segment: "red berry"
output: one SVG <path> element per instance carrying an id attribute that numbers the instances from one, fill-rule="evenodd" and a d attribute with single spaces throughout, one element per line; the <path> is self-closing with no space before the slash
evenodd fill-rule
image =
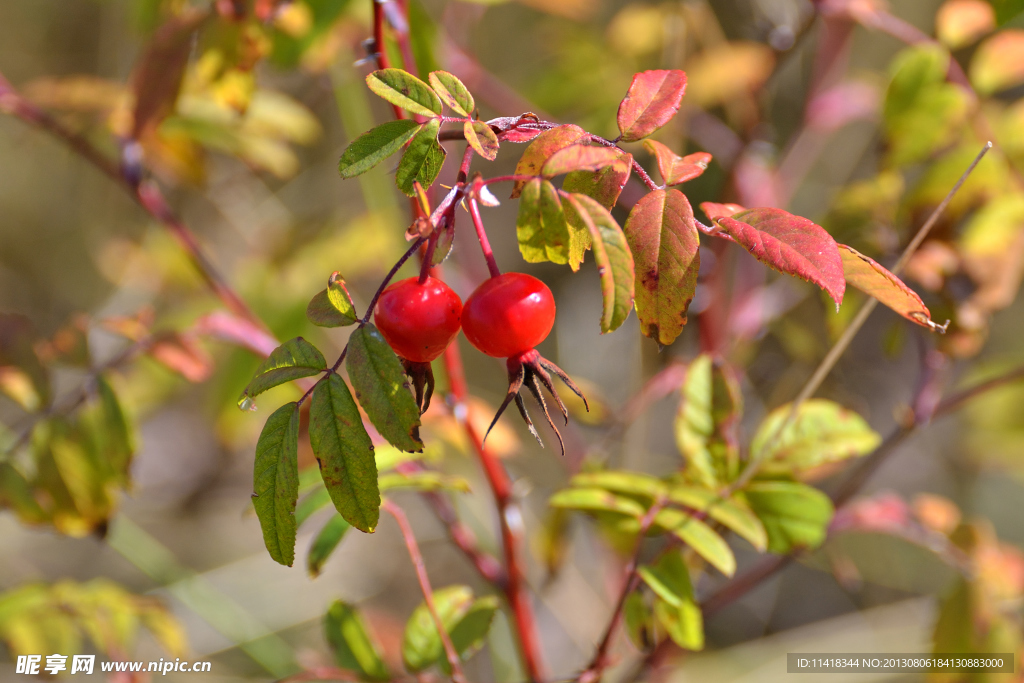
<path id="1" fill-rule="evenodd" d="M 546 338 L 552 329 L 555 317 L 555 304 L 550 289 L 539 279 L 523 273 L 506 273 L 489 279 L 480 285 L 466 301 L 463 311 L 462 326 L 467 338 L 478 349 L 489 356 L 506 358 L 516 356 L 532 349 Z"/>
<path id="2" fill-rule="evenodd" d="M 427 363 L 440 356 L 458 333 L 463 307 L 459 296 L 442 281 L 428 276 L 421 285 L 417 276 L 391 284 L 382 293 L 374 310 L 375 323 L 386 340 L 399 357 L 418 363 Z"/>

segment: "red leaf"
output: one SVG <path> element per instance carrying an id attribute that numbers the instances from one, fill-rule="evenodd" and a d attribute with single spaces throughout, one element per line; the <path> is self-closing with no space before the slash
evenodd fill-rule
<path id="1" fill-rule="evenodd" d="M 645 140 L 643 144 L 648 151 L 656 156 L 659 170 L 666 185 L 676 185 L 698 177 L 705 171 L 712 158 L 711 154 L 704 152 L 700 152 L 680 157 L 664 144 L 653 140 Z"/>
<path id="2" fill-rule="evenodd" d="M 545 131 L 540 135 L 528 146 L 517 164 L 515 171 L 515 175 L 540 175 L 541 169 L 545 163 L 555 152 L 589 138 L 589 134 L 580 127 L 571 124 L 561 126 Z M 516 181 L 510 198 L 518 198 L 527 181 Z"/>
<path id="3" fill-rule="evenodd" d="M 595 199 L 608 209 L 614 207 L 631 173 L 633 160 L 632 155 L 615 148 L 616 159 L 611 163 L 596 171 L 582 170 L 569 173 L 564 179 L 562 188 L 565 192 L 585 194 Z"/>
<path id="4" fill-rule="evenodd" d="M 194 337 L 172 333 L 159 337 L 149 348 L 149 354 L 156 360 L 168 368 L 178 373 L 191 382 L 197 383 L 205 381 L 211 374 L 213 370 L 213 358 L 197 342 Z"/>
<path id="5" fill-rule="evenodd" d="M 699 236 L 690 204 L 681 191 L 671 189 L 653 191 L 643 197 L 634 207 L 625 223 L 625 234 L 635 262 L 636 273 L 635 306 L 643 333 L 663 345 L 671 344 L 681 332 L 687 320 L 686 312 L 695 292 L 699 265 Z"/>
<path id="6" fill-rule="evenodd" d="M 702 202 L 699 206 L 712 222 L 716 222 L 719 218 L 730 217 L 747 210 L 746 208 L 739 204 L 727 203 Z"/>
<path id="7" fill-rule="evenodd" d="M 927 328 L 944 332 L 946 328 L 933 322 L 930 317 L 930 312 L 919 296 L 895 275 L 869 257 L 865 256 L 849 246 L 840 244 L 839 249 L 844 269 L 845 278 L 847 282 L 880 302 L 909 320 Z"/>
<path id="8" fill-rule="evenodd" d="M 506 141 L 516 143 L 523 143 L 531 141 L 540 135 L 543 131 L 538 129 L 519 128 L 503 132 L 498 138 L 502 141 Z"/>
<path id="9" fill-rule="evenodd" d="M 686 74 L 680 70 L 654 70 L 637 73 L 634 77 L 626 95 L 618 107 L 617 122 L 624 142 L 637 141 L 649 135 L 666 124 L 678 111 L 686 86 Z"/>
<path id="10" fill-rule="evenodd" d="M 564 148 L 551 155 L 542 168 L 542 174 L 548 178 L 581 170 L 596 172 L 617 162 L 622 154 L 620 149 L 612 147 L 601 147 L 577 144 Z"/>
<path id="11" fill-rule="evenodd" d="M 808 219 L 794 215 L 778 208 L 755 208 L 731 217 L 719 218 L 717 222 L 731 237 L 760 261 L 781 272 L 799 277 L 823 288 L 838 306 L 842 302 L 846 283 L 844 276 L 843 263 L 837 244 L 825 230 Z"/>
<path id="12" fill-rule="evenodd" d="M 212 337 L 249 349 L 261 357 L 267 357 L 279 346 L 279 342 L 271 335 L 260 328 L 245 320 L 223 311 L 219 311 L 207 315 L 199 319 L 193 328 L 195 333 Z"/>
<path id="13" fill-rule="evenodd" d="M 205 10 L 189 10 L 169 20 L 157 29 L 135 68 L 132 87 L 135 95 L 135 105 L 132 138 L 136 139 L 160 123 L 172 109 L 176 100 L 191 50 L 193 34 L 210 14 Z"/>

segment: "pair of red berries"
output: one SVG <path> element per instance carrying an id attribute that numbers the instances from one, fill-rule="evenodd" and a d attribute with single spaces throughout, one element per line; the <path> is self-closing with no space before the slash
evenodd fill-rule
<path id="1" fill-rule="evenodd" d="M 488 279 L 478 287 L 463 305 L 458 295 L 442 281 L 428 276 L 422 283 L 417 276 L 392 284 L 383 291 L 374 310 L 376 325 L 397 355 L 402 358 L 406 372 L 412 378 L 417 400 L 422 412 L 428 407 L 434 384 L 430 363 L 442 354 L 461 328 L 472 345 L 489 356 L 507 359 L 509 390 L 491 425 L 491 429 L 513 399 L 532 434 L 540 440 L 518 391 L 525 386 L 537 400 L 561 443 L 561 438 L 550 417 L 540 384 L 553 396 L 567 422 L 567 411 L 556 393 L 549 373 L 553 373 L 586 402 L 578 388 L 562 370 L 542 357 L 534 348 L 548 336 L 554 324 L 555 306 L 551 290 L 538 279 L 522 273 L 506 273 Z"/>

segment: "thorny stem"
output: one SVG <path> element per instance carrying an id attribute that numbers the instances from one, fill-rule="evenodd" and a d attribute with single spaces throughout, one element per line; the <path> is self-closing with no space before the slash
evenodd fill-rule
<path id="1" fill-rule="evenodd" d="M 608 665 L 608 652 L 614 635 L 623 616 L 623 610 L 625 602 L 629 595 L 636 587 L 639 581 L 639 575 L 640 555 L 646 535 L 653 524 L 655 519 L 664 507 L 666 500 L 659 498 L 654 503 L 641 520 L 639 533 L 633 554 L 626 569 L 626 579 L 618 597 L 613 613 L 595 653 L 588 667 L 575 679 L 580 683 L 594 683 L 600 679 L 603 671 Z"/>
<path id="2" fill-rule="evenodd" d="M 121 172 L 117 164 L 106 156 L 85 138 L 72 131 L 19 94 L 0 71 L 0 110 L 56 137 L 125 190 L 136 202 L 171 234 L 187 254 L 196 269 L 209 288 L 231 312 L 246 320 L 262 330 L 267 331 L 265 324 L 256 316 L 213 264 L 202 249 L 196 237 L 175 214 L 156 184 L 151 181 L 134 182 Z"/>
<path id="3" fill-rule="evenodd" d="M 523 572 L 523 560 L 519 549 L 523 541 L 522 514 L 512 495 L 512 483 L 499 458 L 484 446 L 481 436 L 474 425 L 466 416 L 468 392 L 458 345 L 452 344 L 445 350 L 444 359 L 450 390 L 454 398 L 456 415 L 463 424 L 481 464 L 495 499 L 498 515 L 507 575 L 507 581 L 504 590 L 506 598 L 513 611 L 515 625 L 528 678 L 534 683 L 544 680 L 539 634 L 529 596 L 525 590 Z"/>
<path id="4" fill-rule="evenodd" d="M 487 236 L 480 213 L 478 203 L 475 196 L 469 196 L 469 208 L 485 260 L 491 277 L 497 277 L 502 274 L 498 267 Z"/>
<path id="5" fill-rule="evenodd" d="M 395 519 L 399 526 L 417 576 L 422 591 L 424 595 L 426 605 L 443 644 L 447 659 L 452 671 L 452 680 L 456 683 L 465 683 L 465 677 L 462 670 L 460 658 L 442 621 L 437 610 L 427 571 L 414 534 L 403 510 L 389 500 L 383 499 L 380 507 L 390 513 Z"/>

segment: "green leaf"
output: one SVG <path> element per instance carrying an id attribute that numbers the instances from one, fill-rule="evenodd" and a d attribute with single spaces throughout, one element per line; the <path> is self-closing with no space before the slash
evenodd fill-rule
<path id="1" fill-rule="evenodd" d="M 569 172 L 563 181 L 562 188 L 564 192 L 583 194 L 595 199 L 606 208 L 610 210 L 614 207 L 632 171 L 633 156 L 619 149 L 613 149 L 617 156 L 614 162 L 596 171 L 582 170 Z"/>
<path id="2" fill-rule="evenodd" d="M 901 166 L 925 159 L 932 153 L 950 144 L 964 123 L 970 107 L 968 94 L 961 88 L 945 82 L 950 58 L 948 51 L 934 43 L 907 48 L 895 58 L 891 66 L 892 79 L 887 90 L 883 110 L 884 127 L 890 144 L 888 163 L 895 166 Z"/>
<path id="3" fill-rule="evenodd" d="M 244 391 L 239 405 L 267 390 L 293 380 L 318 374 L 327 369 L 326 360 L 318 349 L 301 337 L 296 337 L 276 348 L 258 367 L 253 378 Z"/>
<path id="4" fill-rule="evenodd" d="M 403 638 L 402 653 L 404 664 L 411 674 L 418 673 L 437 663 L 445 654 L 441 639 L 427 605 L 424 601 L 415 609 L 407 622 Z M 446 631 L 451 634 L 453 628 L 469 611 L 473 602 L 473 592 L 468 586 L 456 585 L 434 590 L 433 601 L 439 617 Z"/>
<path id="5" fill-rule="evenodd" d="M 363 673 L 369 680 L 382 681 L 390 679 L 390 674 L 381 656 L 381 649 L 357 609 L 339 600 L 334 602 L 330 607 L 324 618 L 324 628 L 326 639 L 335 655 L 335 659 L 339 667 Z"/>
<path id="6" fill-rule="evenodd" d="M 317 486 L 307 493 L 298 503 L 295 514 L 296 521 L 296 525 L 300 526 L 314 514 L 332 502 L 329 492 L 324 485 L 320 476 L 319 472 L 317 472 Z M 299 491 L 302 492 L 302 478 L 300 473 Z"/>
<path id="7" fill-rule="evenodd" d="M 339 172 L 342 178 L 351 178 L 366 172 L 401 149 L 420 129 L 421 125 L 410 119 L 402 119 L 384 123 L 374 128 L 355 139 L 346 149 L 339 162 Z"/>
<path id="8" fill-rule="evenodd" d="M 136 449 L 136 438 L 132 424 L 122 406 L 116 393 L 103 375 L 98 375 L 96 382 L 96 390 L 98 398 L 103 431 L 103 458 L 109 465 L 117 480 L 126 486 L 129 480 L 128 469 Z"/>
<path id="9" fill-rule="evenodd" d="M 389 443 L 403 451 L 414 452 L 422 450 L 423 444 L 419 437 L 420 413 L 407 382 L 401 362 L 373 324 L 367 324 L 356 330 L 350 337 L 347 358 L 347 368 L 357 399 L 378 431 Z"/>
<path id="10" fill-rule="evenodd" d="M 299 407 L 295 401 L 284 405 L 269 417 L 260 435 L 256 449 L 254 472 L 254 505 L 263 533 L 265 544 L 272 558 L 279 563 L 289 566 L 293 563 L 297 527 L 294 515 L 298 493 L 298 476 L 297 465 L 299 422 Z"/>
<path id="11" fill-rule="evenodd" d="M 698 651 L 704 648 L 703 619 L 699 605 L 688 603 L 682 607 L 674 607 L 660 598 L 655 600 L 654 611 L 655 617 L 675 643 L 684 649 Z"/>
<path id="12" fill-rule="evenodd" d="M 559 150 L 575 143 L 589 139 L 589 134 L 581 128 L 571 124 L 567 124 L 545 131 L 535 138 L 526 149 L 518 162 L 514 173 L 521 176 L 534 175 L 540 175 L 541 168 L 550 156 Z M 526 181 L 518 180 L 514 184 L 510 198 L 519 198 Z"/>
<path id="13" fill-rule="evenodd" d="M 442 102 L 457 114 L 464 117 L 468 117 L 472 115 L 475 109 L 475 103 L 472 95 L 461 81 L 451 73 L 444 71 L 433 71 L 428 76 L 429 83 Z"/>
<path id="14" fill-rule="evenodd" d="M 736 565 L 734 554 L 722 537 L 707 525 L 690 514 L 671 509 L 665 509 L 656 514 L 654 526 L 669 532 L 676 536 L 696 552 L 700 556 L 726 576 L 731 576 L 735 573 Z"/>
<path id="15" fill-rule="evenodd" d="M 328 328 L 352 325 L 356 322 L 358 318 L 355 308 L 344 281 L 338 272 L 333 272 L 329 279 L 327 289 L 323 290 L 313 297 L 307 307 L 306 316 L 315 325 Z"/>
<path id="16" fill-rule="evenodd" d="M 653 627 L 653 616 L 640 591 L 633 591 L 627 597 L 623 606 L 623 616 L 625 629 L 630 639 L 639 650 L 645 651 L 653 646 L 655 642 Z"/>
<path id="17" fill-rule="evenodd" d="M 372 443 L 363 426 L 358 409 L 344 380 L 335 373 L 330 373 L 327 379 L 319 383 L 314 390 L 310 410 L 309 434 L 313 452 L 317 458 L 324 483 L 338 512 L 353 526 L 365 532 L 373 532 L 379 519 L 380 498 Z"/>
<path id="18" fill-rule="evenodd" d="M 991 5 L 995 8 L 997 25 L 1001 26 L 1020 15 L 1024 10 L 1024 0 L 988 0 Z"/>
<path id="19" fill-rule="evenodd" d="M 549 505 L 556 508 L 562 508 L 583 511 L 602 511 L 618 513 L 639 519 L 645 514 L 645 508 L 632 499 L 616 495 L 602 489 L 576 488 L 569 488 L 555 493 L 549 500 Z"/>
<path id="20" fill-rule="evenodd" d="M 690 364 L 681 391 L 682 398 L 675 422 L 676 443 L 686 462 L 684 472 L 686 478 L 712 489 L 732 479 L 737 474 L 739 453 L 735 430 L 742 413 L 742 395 L 733 372 L 721 361 L 714 360 L 704 353 Z"/>
<path id="21" fill-rule="evenodd" d="M 480 156 L 487 160 L 492 161 L 496 158 L 499 151 L 499 141 L 496 135 L 487 123 L 480 121 L 468 121 L 464 123 L 464 134 L 467 142 Z"/>
<path id="22" fill-rule="evenodd" d="M 450 631 L 450 637 L 454 648 L 461 660 L 465 661 L 482 648 L 499 607 L 499 601 L 493 596 L 484 596 L 474 601 L 467 612 L 455 625 Z M 450 674 L 450 666 L 443 652 L 439 657 L 438 662 L 440 668 L 445 674 Z"/>
<path id="23" fill-rule="evenodd" d="M 554 186 L 550 181 L 538 178 L 528 182 L 524 187 L 521 195 L 516 226 L 519 247 L 525 261 L 532 263 L 548 261 L 565 265 L 568 261 L 569 232 L 561 202 Z"/>
<path id="24" fill-rule="evenodd" d="M 704 645 L 703 616 L 700 608 L 695 599 L 688 569 L 680 553 L 669 550 L 653 565 L 640 567 L 638 574 L 656 595 L 655 614 L 673 640 L 681 647 L 691 650 L 702 650 Z"/>
<path id="25" fill-rule="evenodd" d="M 699 254 L 699 236 L 690 204 L 682 192 L 672 189 L 653 191 L 644 196 L 632 209 L 626 222 L 624 231 L 636 265 L 636 310 L 643 334 L 663 345 L 671 344 L 678 337 L 687 321 L 687 309 L 694 296 L 700 263 Z"/>
<path id="26" fill-rule="evenodd" d="M 800 483 L 784 481 L 754 481 L 744 490 L 751 507 L 764 524 L 768 537 L 768 550 L 773 553 L 784 554 L 796 548 L 815 548 L 825 539 L 828 524 L 834 512 L 833 505 L 827 496 L 817 489 Z"/>
<path id="27" fill-rule="evenodd" d="M 623 232 L 607 209 L 595 200 L 585 195 L 573 194 L 567 198 L 575 213 L 587 228 L 591 238 L 597 267 L 601 280 L 603 298 L 602 333 L 610 332 L 618 328 L 626 319 L 633 305 L 634 293 L 634 261 Z"/>
<path id="28" fill-rule="evenodd" d="M 437 141 L 440 124 L 440 119 L 434 119 L 422 125 L 410 143 L 398 166 L 395 178 L 397 187 L 408 196 L 415 196 L 414 182 L 418 181 L 425 189 L 432 185 L 440 171 L 446 156 L 445 150 Z"/>
<path id="29" fill-rule="evenodd" d="M 721 499 L 717 492 L 706 489 L 683 485 L 672 487 L 668 494 L 668 499 L 672 502 L 698 512 L 706 512 L 710 518 L 726 527 L 749 542 L 759 551 L 764 551 L 767 546 L 767 535 L 764 526 L 754 513 L 743 502 L 733 499 Z"/>
<path id="30" fill-rule="evenodd" d="M 0 508 L 6 508 L 14 511 L 22 523 L 29 524 L 39 524 L 47 521 L 48 516 L 34 496 L 33 487 L 20 471 L 7 462 L 0 462 Z"/>
<path id="31" fill-rule="evenodd" d="M 469 481 L 462 477 L 447 475 L 432 471 L 420 471 L 406 474 L 402 473 L 392 473 L 379 476 L 379 485 L 381 492 L 393 489 L 407 488 L 423 492 L 446 490 L 465 493 L 471 492 Z"/>
<path id="32" fill-rule="evenodd" d="M 590 472 L 574 475 L 571 481 L 572 486 L 579 488 L 588 488 L 605 489 L 611 492 L 643 497 L 652 502 L 657 498 L 664 496 L 668 492 L 668 488 L 664 482 L 652 476 L 643 473 L 613 470 Z"/>
<path id="33" fill-rule="evenodd" d="M 314 539 L 309 549 L 307 557 L 307 570 L 311 577 L 317 577 L 320 573 L 324 564 L 339 544 L 351 525 L 339 515 L 335 514 L 328 521 Z"/>
<path id="34" fill-rule="evenodd" d="M 831 401 L 820 399 L 810 399 L 801 404 L 793 421 L 776 437 L 778 430 L 790 415 L 791 403 L 773 410 L 762 422 L 751 441 L 752 459 L 764 462 L 765 467 L 774 471 L 799 472 L 827 463 L 865 455 L 873 451 L 881 441 L 881 437 L 858 415 Z"/>
<path id="35" fill-rule="evenodd" d="M 412 113 L 428 117 L 436 117 L 442 115 L 442 104 L 436 93 L 425 83 L 411 74 L 396 68 L 389 68 L 372 72 L 365 78 L 370 90 L 390 103 L 395 105 Z"/>

